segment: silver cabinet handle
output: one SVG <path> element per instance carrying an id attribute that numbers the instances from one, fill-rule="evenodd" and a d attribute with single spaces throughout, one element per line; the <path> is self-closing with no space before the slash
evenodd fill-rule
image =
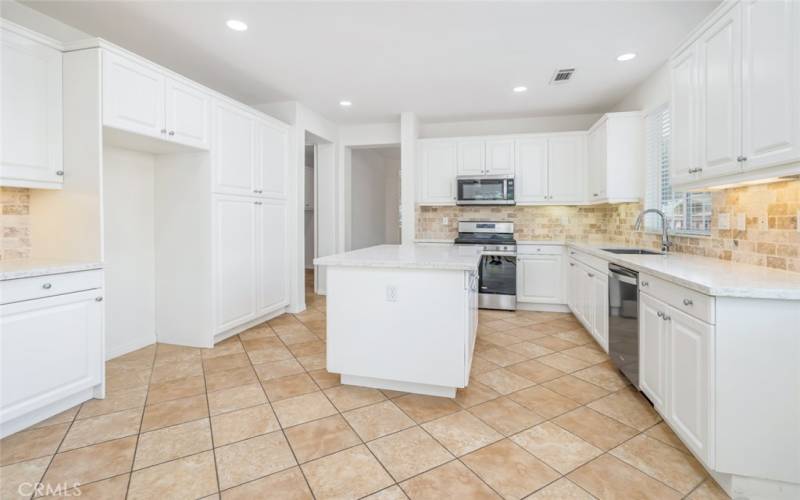
<path id="1" fill-rule="evenodd" d="M 255 201 L 254 204 L 257 205 L 262 205 L 262 202 L 258 201 Z"/>
<path id="2" fill-rule="evenodd" d="M 660 311 L 657 311 L 657 315 L 659 318 L 663 318 L 664 317 L 664 313 Z"/>
<path id="3" fill-rule="evenodd" d="M 641 287 L 647 287 L 649 286 L 649 282 L 645 281 L 643 281 L 640 283 Z"/>
<path id="4" fill-rule="evenodd" d="M 686 306 L 691 306 L 693 305 L 693 301 L 690 299 L 683 299 L 683 304 Z"/>
<path id="5" fill-rule="evenodd" d="M 671 321 L 671 317 L 665 314 L 663 316 L 663 320 L 666 321 Z"/>
<path id="6" fill-rule="evenodd" d="M 52 284 L 50 283 L 44 283 L 42 286 L 42 288 L 47 290 L 52 288 Z"/>
<path id="7" fill-rule="evenodd" d="M 738 156 L 737 158 L 737 162 L 743 162 L 747 161 L 747 157 L 745 156 Z"/>
<path id="8" fill-rule="evenodd" d="M 164 134 L 168 131 L 165 129 L 161 129 L 160 133 L 163 134 Z"/>
<path id="9" fill-rule="evenodd" d="M 573 263 L 569 263 L 570 266 L 573 267 L 576 265 Z"/>
<path id="10" fill-rule="evenodd" d="M 593 196 L 596 197 L 598 196 L 598 193 L 593 193 Z"/>
<path id="11" fill-rule="evenodd" d="M 570 251 L 570 255 L 575 255 L 575 252 L 574 251 Z"/>
<path id="12" fill-rule="evenodd" d="M 168 134 L 170 136 L 174 136 L 175 134 L 174 130 L 170 130 Z"/>
<path id="13" fill-rule="evenodd" d="M 587 272 L 588 277 L 593 278 L 595 275 L 592 273 Z"/>
<path id="14" fill-rule="evenodd" d="M 103 297 L 101 296 L 99 296 L 95 298 L 96 303 L 97 302 L 99 302 L 103 301 Z"/>
<path id="15" fill-rule="evenodd" d="M 58 170 L 57 172 L 56 170 L 56 175 L 59 176 L 64 176 L 64 171 L 62 170 Z"/>

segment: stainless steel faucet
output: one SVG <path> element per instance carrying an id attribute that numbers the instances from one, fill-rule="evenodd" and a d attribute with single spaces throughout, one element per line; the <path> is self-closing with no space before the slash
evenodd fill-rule
<path id="1" fill-rule="evenodd" d="M 634 229 L 639 232 L 645 215 L 649 213 L 656 213 L 661 217 L 662 227 L 662 233 L 661 250 L 664 252 L 668 252 L 672 244 L 669 234 L 669 225 L 665 214 L 660 210 L 651 208 L 642 211 L 638 216 L 636 220 Z"/>

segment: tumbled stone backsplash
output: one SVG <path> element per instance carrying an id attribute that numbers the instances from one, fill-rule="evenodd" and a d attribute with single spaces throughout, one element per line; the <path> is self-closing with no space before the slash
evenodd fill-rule
<path id="1" fill-rule="evenodd" d="M 2 213 L 0 217 L 0 230 L 2 230 L 2 247 L 0 251 L 0 260 L 20 258 L 26 258 L 30 256 L 31 246 L 29 220 L 30 196 L 29 189 L 0 187 L 0 205 Z"/>
<path id="2" fill-rule="evenodd" d="M 712 213 L 711 234 L 707 236 L 685 236 L 673 235 L 673 251 L 698 255 L 792 271 L 800 273 L 800 235 L 797 216 L 800 209 L 800 179 L 717 191 L 712 194 Z M 642 207 L 637 203 L 614 205 L 601 205 L 585 207 L 555 206 L 485 207 L 417 207 L 417 239 L 452 239 L 457 235 L 457 220 L 507 220 L 515 222 L 516 239 L 521 240 L 558 240 L 607 241 L 621 244 L 659 248 L 661 235 L 633 231 L 633 224 Z M 736 214 L 745 213 L 747 230 L 718 229 L 719 213 L 731 214 L 731 226 L 735 228 Z M 440 224 L 444 216 L 450 218 L 447 225 Z"/>

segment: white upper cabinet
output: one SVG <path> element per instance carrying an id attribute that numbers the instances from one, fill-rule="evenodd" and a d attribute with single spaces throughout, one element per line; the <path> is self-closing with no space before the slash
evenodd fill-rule
<path id="1" fill-rule="evenodd" d="M 800 38 L 797 27 L 800 23 L 800 3 L 790 0 L 725 2 L 698 31 L 671 59 L 672 113 L 672 185 L 685 188 L 699 188 L 799 173 L 797 163 L 800 159 Z"/>
<path id="2" fill-rule="evenodd" d="M 586 137 L 581 134 L 577 135 L 552 137 L 548 139 L 548 171 L 549 201 L 554 202 L 561 202 L 566 203 L 583 201 L 585 196 L 584 180 L 586 149 Z"/>
<path id="3" fill-rule="evenodd" d="M 274 198 L 286 198 L 286 192 L 288 161 L 288 130 L 282 127 L 274 126 L 263 121 L 258 121 L 255 125 L 255 140 L 256 150 L 255 159 L 256 163 L 255 174 L 255 190 L 257 195 Z M 312 196 L 306 199 L 313 199 L 313 184 L 311 184 Z"/>
<path id="4" fill-rule="evenodd" d="M 495 139 L 491 140 L 486 140 L 485 147 L 486 156 L 484 173 L 488 175 L 514 175 L 515 171 L 515 141 L 512 139 Z"/>
<path id="5" fill-rule="evenodd" d="M 257 194 L 256 177 L 255 119 L 251 114 L 239 108 L 219 101 L 215 107 L 214 182 L 214 192 L 221 193 L 248 195 Z"/>
<path id="6" fill-rule="evenodd" d="M 517 203 L 536 202 L 543 202 L 547 200 L 549 195 L 548 186 L 548 142 L 546 138 L 537 137 L 518 139 L 516 147 L 516 164 L 515 194 Z"/>
<path id="7" fill-rule="evenodd" d="M 486 145 L 483 139 L 475 140 L 461 140 L 457 142 L 458 160 L 458 167 L 457 171 L 458 175 L 484 175 L 486 172 Z"/>
<path id="8" fill-rule="evenodd" d="M 62 55 L 61 51 L 41 41 L 30 38 L 4 27 L 2 31 L 2 52 L 0 56 L 0 72 L 2 95 L 0 112 L 2 116 L 2 133 L 0 148 L 0 186 L 50 188 L 60 188 L 63 182 L 62 135 Z"/>
<path id="9" fill-rule="evenodd" d="M 203 149 L 209 148 L 211 98 L 207 94 L 193 86 L 168 78 L 166 82 L 166 110 L 165 127 L 169 138 L 178 142 Z"/>
<path id="10" fill-rule="evenodd" d="M 697 54 L 697 49 L 696 45 L 691 45 L 670 62 L 671 90 L 671 151 L 670 161 L 671 179 L 674 184 L 681 184 L 692 179 L 693 175 L 697 172 L 697 148 L 695 144 L 697 137 L 697 108 L 698 94 L 697 75 L 698 71 Z"/>
<path id="11" fill-rule="evenodd" d="M 158 69 L 109 51 L 103 51 L 103 123 L 107 126 L 156 137 L 162 137 L 166 134 L 165 115 L 165 77 Z"/>
<path id="12" fill-rule="evenodd" d="M 455 187 L 456 183 L 458 150 L 456 142 L 451 140 L 423 140 L 419 141 L 419 150 L 418 195 L 418 203 L 437 204 L 455 204 Z"/>
<path id="13" fill-rule="evenodd" d="M 589 203 L 624 202 L 638 201 L 642 197 L 644 144 L 644 125 L 640 112 L 607 113 L 590 129 L 588 137 L 588 156 L 587 160 L 588 180 L 587 184 L 588 192 L 587 196 Z"/>
<path id="14" fill-rule="evenodd" d="M 703 175 L 712 176 L 720 176 L 736 171 L 739 167 L 741 140 L 741 14 L 739 9 L 733 9 L 716 21 L 700 38 L 697 43 L 699 69 L 698 82 L 700 91 L 699 126 L 699 167 Z"/>
<path id="15" fill-rule="evenodd" d="M 743 3 L 742 22 L 742 51 L 744 72 L 742 83 L 743 162 L 745 169 L 755 169 L 795 161 L 800 157 L 800 3 L 792 0 L 767 1 L 763 0 L 748 0 Z"/>
<path id="16" fill-rule="evenodd" d="M 109 50 L 103 50 L 103 125 L 113 128 L 179 143 L 207 150 L 209 145 L 210 97 L 199 87 L 171 78 L 161 69 L 145 61 L 118 54 Z"/>

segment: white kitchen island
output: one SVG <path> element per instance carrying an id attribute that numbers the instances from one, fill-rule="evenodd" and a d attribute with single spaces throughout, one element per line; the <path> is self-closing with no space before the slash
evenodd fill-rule
<path id="1" fill-rule="evenodd" d="M 406 245 L 382 245 L 315 259 L 314 264 L 325 268 L 327 275 L 327 370 L 341 375 L 341 383 L 453 398 L 457 389 L 468 384 L 477 327 L 478 268 L 481 250 L 471 246 L 410 244 Z"/>

